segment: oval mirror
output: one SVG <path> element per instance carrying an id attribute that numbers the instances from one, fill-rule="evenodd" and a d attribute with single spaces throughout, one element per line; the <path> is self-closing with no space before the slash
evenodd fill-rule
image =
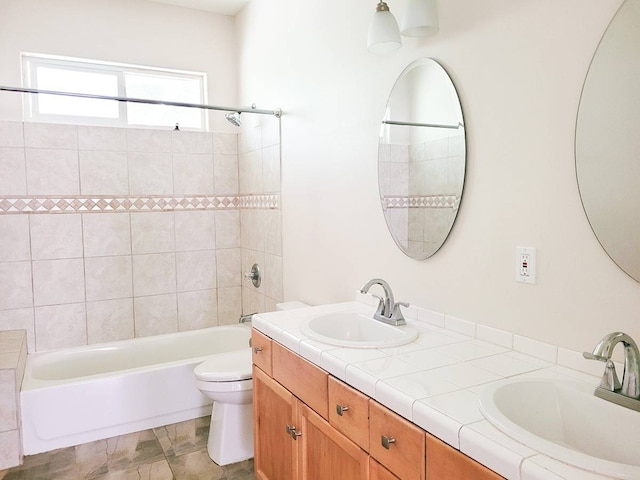
<path id="1" fill-rule="evenodd" d="M 635 280 L 640 281 L 640 136 L 637 131 L 637 123 L 640 116 L 640 52 L 637 47 L 640 43 L 640 1 L 624 1 L 608 27 L 595 53 L 585 81 L 579 107 L 576 132 L 576 171 L 580 194 L 585 212 L 596 236 L 603 248 L 618 266 Z"/>
<path id="2" fill-rule="evenodd" d="M 466 153 L 464 124 L 461 105 L 455 88 L 447 72 L 433 59 L 426 58 L 414 61 L 401 73 L 390 94 L 381 128 L 378 161 L 380 199 L 386 222 L 393 239 L 403 252 L 414 259 L 422 260 L 431 256 L 443 245 L 453 226 L 459 208 L 464 184 Z"/>

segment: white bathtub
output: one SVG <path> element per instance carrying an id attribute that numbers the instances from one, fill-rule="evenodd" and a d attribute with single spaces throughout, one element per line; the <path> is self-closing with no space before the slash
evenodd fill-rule
<path id="1" fill-rule="evenodd" d="M 193 368 L 212 355 L 249 347 L 250 329 L 242 325 L 211 328 L 66 349 L 28 355 L 21 393 L 22 430 L 24 454 L 28 455 L 170 424 L 211 414 L 211 402 L 195 386 Z"/>

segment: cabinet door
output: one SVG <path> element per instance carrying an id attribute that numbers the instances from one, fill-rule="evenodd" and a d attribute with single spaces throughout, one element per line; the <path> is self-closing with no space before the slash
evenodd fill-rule
<path id="1" fill-rule="evenodd" d="M 399 479 L 371 457 L 369 457 L 370 471 L 370 480 L 399 480 Z"/>
<path id="2" fill-rule="evenodd" d="M 369 476 L 368 454 L 331 426 L 325 420 L 304 404 L 300 403 L 299 407 L 300 417 L 301 435 L 298 439 L 301 471 L 300 479 L 309 480 L 368 480 Z"/>
<path id="3" fill-rule="evenodd" d="M 478 480 L 502 480 L 504 478 L 441 441 L 433 436 L 426 434 L 426 480 L 465 480 L 469 479 Z"/>
<path id="4" fill-rule="evenodd" d="M 297 446 L 298 442 L 294 441 L 287 431 L 288 426 L 300 427 L 295 423 L 298 416 L 298 406 L 297 399 L 289 392 L 254 365 L 253 369 L 254 409 L 254 441 L 255 475 L 260 480 L 293 480 L 297 478 L 298 465 Z"/>

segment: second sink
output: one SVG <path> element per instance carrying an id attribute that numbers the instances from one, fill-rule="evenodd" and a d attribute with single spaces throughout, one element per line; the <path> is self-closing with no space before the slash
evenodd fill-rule
<path id="1" fill-rule="evenodd" d="M 333 345 L 355 348 L 376 348 L 397 346 L 407 344 L 415 340 L 419 333 L 417 329 L 411 325 L 395 326 L 382 323 L 366 315 L 352 312 L 343 312 L 323 315 L 302 322 L 300 328 L 303 334 L 316 341 Z"/>

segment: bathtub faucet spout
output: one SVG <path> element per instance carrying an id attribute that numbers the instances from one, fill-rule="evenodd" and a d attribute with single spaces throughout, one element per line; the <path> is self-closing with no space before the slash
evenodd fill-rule
<path id="1" fill-rule="evenodd" d="M 256 312 L 249 314 L 241 315 L 238 322 L 242 324 L 248 322 L 250 323 L 252 319 L 252 316 L 256 314 L 258 312 Z"/>

